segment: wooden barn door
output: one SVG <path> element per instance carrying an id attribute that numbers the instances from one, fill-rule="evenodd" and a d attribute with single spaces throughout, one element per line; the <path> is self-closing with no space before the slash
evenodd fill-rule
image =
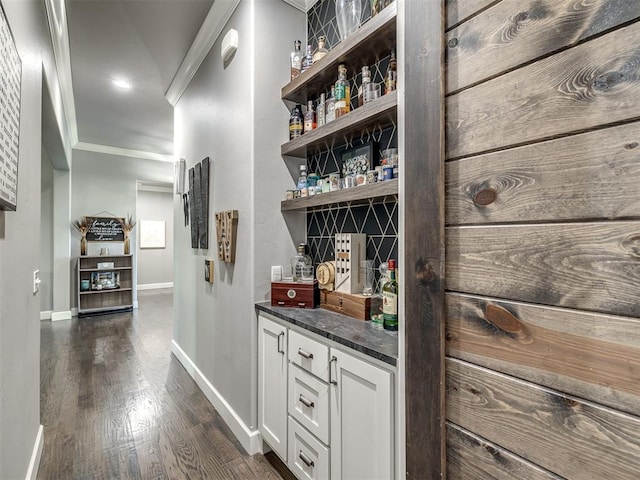
<path id="1" fill-rule="evenodd" d="M 446 8 L 446 86 L 445 239 L 447 479 L 640 479 L 640 0 L 448 0 Z"/>

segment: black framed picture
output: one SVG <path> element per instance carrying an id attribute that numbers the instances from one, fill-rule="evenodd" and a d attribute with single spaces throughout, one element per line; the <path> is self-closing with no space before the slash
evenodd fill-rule
<path id="1" fill-rule="evenodd" d="M 377 150 L 374 146 L 374 142 L 370 142 L 361 146 L 344 151 L 341 156 L 342 162 L 342 170 L 343 176 L 362 174 L 366 174 L 368 170 L 371 170 L 375 168 L 375 153 Z"/>

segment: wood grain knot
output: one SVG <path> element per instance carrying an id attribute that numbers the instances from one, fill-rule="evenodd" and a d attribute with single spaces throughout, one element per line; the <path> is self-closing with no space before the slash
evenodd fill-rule
<path id="1" fill-rule="evenodd" d="M 455 338 L 454 337 L 450 332 L 446 332 L 445 335 L 445 340 L 447 341 L 451 341 Z"/>
<path id="2" fill-rule="evenodd" d="M 576 401 L 572 399 L 565 397 L 563 398 L 565 404 L 570 407 L 575 407 L 579 405 L 579 402 Z"/>
<path id="3" fill-rule="evenodd" d="M 517 16 L 516 14 L 515 21 L 517 23 L 521 23 L 525 21 L 529 18 L 529 12 L 520 12 Z"/>
<path id="4" fill-rule="evenodd" d="M 617 85 L 624 82 L 626 80 L 626 76 L 621 72 L 609 72 L 595 78 L 592 83 L 593 89 L 600 92 L 605 92 L 611 89 Z"/>
<path id="5" fill-rule="evenodd" d="M 448 47 L 453 48 L 457 47 L 459 43 L 459 41 L 458 39 L 454 37 L 455 38 L 450 39 L 448 43 Z"/>
<path id="6" fill-rule="evenodd" d="M 625 148 L 629 150 L 631 150 L 637 148 L 639 146 L 638 142 L 633 142 L 625 145 Z"/>
<path id="7" fill-rule="evenodd" d="M 437 277 L 432 265 L 423 259 L 419 259 L 416 263 L 415 268 L 416 273 L 415 274 L 416 282 L 422 285 L 427 285 L 433 283 Z"/>
<path id="8" fill-rule="evenodd" d="M 484 207 L 489 205 L 495 202 L 498 194 L 495 188 L 489 187 L 490 188 L 485 188 L 481 190 L 476 193 L 473 199 L 474 204 L 478 206 Z"/>
<path id="9" fill-rule="evenodd" d="M 625 238 L 622 242 L 622 247 L 632 255 L 640 258 L 640 234 L 636 234 Z"/>
<path id="10" fill-rule="evenodd" d="M 485 311 L 485 317 L 486 321 L 503 331 L 514 334 L 518 334 L 524 332 L 524 327 L 520 321 L 512 313 L 501 307 L 493 304 L 487 304 Z"/>
<path id="11" fill-rule="evenodd" d="M 499 452 L 496 448 L 491 445 L 485 444 L 487 445 L 484 445 L 485 450 L 490 454 L 495 456 L 499 454 Z"/>
<path id="12" fill-rule="evenodd" d="M 474 395 L 479 395 L 482 393 L 479 390 L 473 387 L 470 387 L 468 391 Z"/>

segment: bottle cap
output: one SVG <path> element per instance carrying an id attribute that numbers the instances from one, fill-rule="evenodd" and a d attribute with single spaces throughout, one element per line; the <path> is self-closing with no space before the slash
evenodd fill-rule
<path id="1" fill-rule="evenodd" d="M 299 166 L 299 170 L 302 171 L 306 171 L 306 167 L 307 169 L 306 165 L 303 164 Z"/>
<path id="2" fill-rule="evenodd" d="M 392 259 L 391 258 L 388 262 L 388 267 L 390 271 L 395 270 L 396 266 L 396 261 Z"/>

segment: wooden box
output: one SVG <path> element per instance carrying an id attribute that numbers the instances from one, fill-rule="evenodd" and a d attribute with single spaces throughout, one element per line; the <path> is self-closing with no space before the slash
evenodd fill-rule
<path id="1" fill-rule="evenodd" d="M 318 284 L 317 280 L 314 280 L 313 283 L 291 282 L 271 282 L 271 305 L 275 306 L 301 308 L 316 308 L 320 303 Z"/>
<path id="2" fill-rule="evenodd" d="M 323 289 L 320 293 L 320 307 L 328 310 L 346 315 L 361 320 L 370 320 L 371 296 L 364 296 L 360 294 L 352 294 L 335 291 L 331 292 Z"/>

